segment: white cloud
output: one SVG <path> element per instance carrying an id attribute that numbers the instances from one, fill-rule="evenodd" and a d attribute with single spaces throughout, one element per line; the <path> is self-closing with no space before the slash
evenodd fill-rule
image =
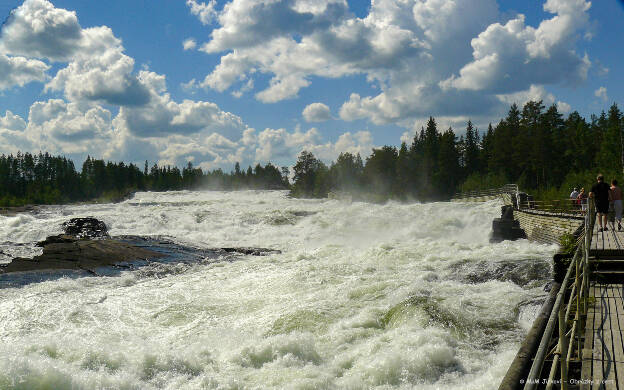
<path id="1" fill-rule="evenodd" d="M 98 106 L 90 107 L 84 106 L 77 103 L 67 103 L 59 99 L 51 99 L 47 101 L 34 103 L 30 108 L 28 126 L 24 132 L 33 145 L 40 150 L 47 150 L 51 152 L 83 155 L 88 153 L 100 154 L 102 150 L 106 150 L 114 136 L 110 111 Z"/>
<path id="2" fill-rule="evenodd" d="M 285 161 L 291 161 L 295 160 L 299 153 L 304 150 L 310 151 L 317 157 L 329 163 L 337 158 L 341 152 L 359 153 L 364 157 L 368 156 L 373 146 L 372 137 L 369 131 L 361 131 L 354 134 L 349 132 L 343 133 L 335 143 L 327 142 L 323 142 L 320 134 L 316 128 L 312 128 L 305 132 L 298 130 L 292 133 L 288 132 L 284 129 L 266 129 L 257 135 L 257 144 L 255 150 L 255 161 L 268 161 L 274 159 L 279 159 Z"/>
<path id="3" fill-rule="evenodd" d="M 15 153 L 21 150 L 32 150 L 32 145 L 25 135 L 24 131 L 26 128 L 26 123 L 23 118 L 7 110 L 4 116 L 0 118 L 0 153 L 4 154 Z"/>
<path id="4" fill-rule="evenodd" d="M 124 49 L 119 39 L 115 37 L 110 28 L 104 26 L 82 29 L 74 12 L 56 8 L 48 0 L 26 0 L 22 5 L 13 11 L 3 26 L 0 41 L 0 50 L 8 54 L 47 59 L 51 61 L 69 61 L 68 66 L 60 70 L 46 86 L 46 90 L 63 91 L 66 97 L 73 101 L 98 101 L 116 105 L 139 105 L 147 103 L 148 95 L 147 89 L 141 85 L 133 74 L 134 60 L 123 53 Z M 49 68 L 39 61 L 28 60 L 28 64 L 38 72 L 34 79 L 43 80 L 41 73 Z"/>
<path id="5" fill-rule="evenodd" d="M 78 50 L 83 39 L 80 26 L 75 12 L 55 8 L 48 0 L 26 0 L 21 6 L 12 11 L 10 15 L 2 27 L 2 33 L 0 41 L 0 52 L 10 53 L 16 55 L 22 55 L 27 57 L 46 58 L 56 61 L 68 60 Z"/>
<path id="6" fill-rule="evenodd" d="M 37 60 L 29 59 L 22 57 L 9 57 L 0 53 L 0 90 L 7 89 L 15 85 L 22 86 L 33 81 L 45 81 L 47 78 L 46 72 L 49 68 L 49 66 L 42 62 Z"/>
<path id="7" fill-rule="evenodd" d="M 194 0 L 187 0 L 186 4 L 189 7 L 192 14 L 197 16 L 203 24 L 209 24 L 213 21 L 217 14 L 215 10 L 216 0 L 209 0 L 208 4 Z"/>
<path id="8" fill-rule="evenodd" d="M 145 105 L 149 100 L 149 93 L 146 87 L 142 85 L 133 73 L 135 59 L 123 54 L 124 48 L 108 27 L 96 27 L 82 30 L 83 38 L 83 49 L 75 54 L 72 61 L 64 68 L 57 72 L 56 76 L 46 85 L 46 90 L 63 90 L 67 99 L 76 100 L 99 101 L 115 105 L 128 106 Z"/>
<path id="9" fill-rule="evenodd" d="M 557 15 L 541 22 L 538 28 L 525 25 L 524 15 L 520 15 L 505 24 L 494 23 L 472 40 L 474 61 L 467 64 L 460 70 L 459 77 L 453 76 L 439 83 L 444 88 L 450 88 L 491 91 L 497 93 L 512 93 L 526 89 L 532 84 L 552 84 L 559 83 L 576 84 L 586 79 L 590 63 L 587 55 L 580 57 L 573 49 L 577 39 L 578 31 L 587 25 L 588 17 L 587 11 L 592 4 L 583 0 L 564 1 L 560 0 L 548 0 L 544 5 L 545 10 Z"/>
<path id="10" fill-rule="evenodd" d="M 46 0 L 28 0 L 15 11 L 2 29 L 1 47 L 14 53 L 43 57 L 51 61 L 68 61 L 45 86 L 45 90 L 62 91 L 66 100 L 52 99 L 31 105 L 28 121 L 20 133 L 11 126 L 3 130 L 5 140 L 8 134 L 14 138 L 21 137 L 22 145 L 78 156 L 86 154 L 124 157 L 134 162 L 138 155 L 159 153 L 169 160 L 176 150 L 181 153 L 186 148 L 169 145 L 202 145 L 202 140 L 210 140 L 212 150 L 205 157 L 220 155 L 218 145 L 239 141 L 247 127 L 240 117 L 222 110 L 212 102 L 185 100 L 181 102 L 173 101 L 167 89 L 165 76 L 145 69 L 134 74 L 134 59 L 125 54 L 121 41 L 105 26 L 82 29 L 74 12 L 58 9 Z M 3 59 L 24 68 L 28 65 L 41 72 L 31 77 L 42 79 L 49 66 L 38 60 L 0 55 L 0 69 Z M 208 7 L 214 7 L 214 1 L 207 5 L 189 1 L 189 6 L 199 15 L 206 14 Z M 27 81 L 27 77 L 14 70 L 8 83 L 21 85 Z M 119 112 L 114 118 L 108 109 L 101 107 L 99 102 L 119 106 Z M 14 119 L 13 114 L 6 113 L 3 123 Z M 154 147 L 145 149 L 146 142 Z"/>
<path id="11" fill-rule="evenodd" d="M 604 102 L 605 102 L 608 100 L 607 89 L 606 87 L 602 86 L 595 90 L 594 95 L 599 98 Z"/>
<path id="12" fill-rule="evenodd" d="M 306 106 L 303 111 L 302 114 L 304 118 L 307 122 L 321 122 L 326 121 L 331 119 L 331 114 L 330 110 L 328 106 L 322 103 L 313 103 Z"/>
<path id="13" fill-rule="evenodd" d="M 440 107 L 445 111 L 458 111 L 466 105 L 463 101 L 470 100 L 470 108 L 489 106 L 494 98 L 475 97 L 468 93 L 442 93 L 437 85 L 440 79 L 450 76 L 460 63 L 471 56 L 466 40 L 482 31 L 497 15 L 497 5 L 495 0 L 441 2 L 437 0 L 408 0 L 400 2 L 385 0 L 372 3 L 369 15 L 364 18 L 356 18 L 349 11 L 345 0 L 304 1 L 300 0 L 253 1 L 245 0 L 234 0 L 226 5 L 218 15 L 219 27 L 212 31 L 211 39 L 199 49 L 211 54 L 225 51 L 220 63 L 202 82 L 201 86 L 223 91 L 260 73 L 272 74 L 268 87 L 256 93 L 256 98 L 263 102 L 273 102 L 296 97 L 300 89 L 310 85 L 311 76 L 335 78 L 356 74 L 365 74 L 369 82 L 377 84 L 382 88 L 382 93 L 376 97 L 362 97 L 358 103 L 366 103 L 364 108 L 354 101 L 348 102 L 342 111 L 341 118 L 368 117 L 378 124 L 398 121 Z"/>
<path id="14" fill-rule="evenodd" d="M 335 143 L 324 141 L 317 129 L 313 128 L 304 132 L 298 129 L 291 132 L 284 129 L 266 129 L 260 132 L 247 128 L 239 140 L 233 141 L 219 134 L 202 131 L 198 133 L 186 135 L 175 135 L 157 138 L 140 138 L 128 133 L 125 129 L 119 129 L 115 145 L 107 156 L 128 161 L 141 161 L 145 159 L 152 159 L 157 155 L 159 164 L 183 165 L 188 161 L 193 161 L 195 165 L 207 169 L 221 168 L 227 170 L 231 170 L 238 161 L 243 167 L 259 163 L 264 164 L 271 162 L 279 166 L 292 164 L 302 150 L 311 151 L 319 158 L 328 163 L 336 158 L 342 152 L 360 153 L 364 157 L 368 156 L 373 146 L 371 133 L 365 131 L 342 134 Z"/>
<path id="15" fill-rule="evenodd" d="M 107 110 L 100 107 L 92 107 L 82 106 L 76 103 L 67 103 L 59 99 L 51 99 L 47 101 L 35 102 L 30 109 L 27 121 L 7 110 L 4 117 L 0 117 L 0 153 L 14 153 L 19 150 L 34 152 L 44 151 L 63 154 L 73 158 L 82 159 L 88 154 L 99 155 L 108 148 L 114 135 L 111 125 L 111 113 Z"/>
<path id="16" fill-rule="evenodd" d="M 557 101 L 556 105 L 559 112 L 564 113 L 568 113 L 570 112 L 572 108 L 571 105 L 565 102 L 561 101 Z"/>
<path id="17" fill-rule="evenodd" d="M 196 48 L 197 44 L 194 38 L 189 38 L 185 40 L 184 39 L 182 46 L 183 44 L 183 48 L 186 52 L 186 50 L 192 50 Z"/>
<path id="18" fill-rule="evenodd" d="M 510 94 L 501 94 L 496 96 L 502 101 L 508 104 L 512 104 L 514 103 L 521 107 L 524 104 L 529 101 L 543 101 L 545 105 L 550 105 L 555 103 L 555 96 L 551 93 L 547 92 L 543 86 L 539 85 L 531 85 L 528 90 L 521 91 Z"/>
<path id="19" fill-rule="evenodd" d="M 0 130 L 23 131 L 26 127 L 26 122 L 18 115 L 12 113 L 11 111 L 7 110 L 4 117 L 0 117 Z"/>
<path id="20" fill-rule="evenodd" d="M 378 124 L 402 122 L 427 115 L 444 116 L 479 116 L 498 115 L 506 109 L 498 96 L 529 90 L 532 85 L 541 86 L 552 84 L 575 85 L 585 80 L 590 63 L 588 55 L 578 55 L 574 49 L 579 36 L 589 28 L 588 13 L 589 2 L 583 0 L 559 1 L 547 0 L 543 8 L 554 15 L 534 27 L 526 25 L 522 15 L 503 22 L 495 0 L 381 0 L 372 2 L 368 16 L 359 18 L 350 13 L 346 0 L 231 0 L 216 14 L 217 26 L 199 49 L 209 54 L 222 53 L 220 62 L 199 85 L 221 91 L 237 87 L 260 74 L 270 75 L 268 87 L 255 83 L 260 90 L 254 94 L 259 101 L 270 103 L 297 97 L 301 89 L 310 85 L 314 77 L 337 78 L 358 74 L 365 75 L 368 82 L 382 90 L 376 97 L 353 94 L 340 110 L 342 120 L 369 119 Z"/>
<path id="21" fill-rule="evenodd" d="M 180 103 L 174 102 L 166 91 L 165 80 L 164 76 L 148 71 L 141 71 L 138 78 L 143 86 L 147 86 L 150 92 L 149 103 L 142 106 L 132 107 L 122 107 L 115 119 L 115 127 L 125 129 L 131 134 L 141 137 L 164 137 L 174 134 L 191 134 L 206 131 L 213 133 L 218 133 L 228 138 L 235 140 L 239 138 L 246 127 L 241 118 L 233 114 L 220 110 L 216 104 L 209 102 L 185 100 Z"/>

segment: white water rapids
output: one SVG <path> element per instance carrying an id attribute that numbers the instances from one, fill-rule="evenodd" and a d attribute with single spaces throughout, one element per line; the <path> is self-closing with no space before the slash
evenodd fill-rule
<path id="1" fill-rule="evenodd" d="M 492 219 L 500 215 L 499 202 L 475 204 L 447 203 L 378 205 L 327 200 L 290 200 L 283 191 L 185 192 L 139 193 L 132 199 L 118 204 L 58 206 L 45 208 L 39 213 L 0 218 L 0 250 L 6 253 L 34 255 L 32 243 L 61 232 L 61 223 L 75 216 L 93 216 L 107 223 L 111 235 L 167 236 L 177 243 L 203 248 L 251 246 L 279 249 L 283 253 L 266 256 L 243 256 L 239 260 L 167 265 L 169 272 L 153 274 L 135 270 L 111 277 L 64 278 L 0 289 L 0 389 L 495 389 L 502 379 L 545 294 L 543 287 L 550 278 L 550 259 L 556 247 L 522 241 L 488 244 Z"/>

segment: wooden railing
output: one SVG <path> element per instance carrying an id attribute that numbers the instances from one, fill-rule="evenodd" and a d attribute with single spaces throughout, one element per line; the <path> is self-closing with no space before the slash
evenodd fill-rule
<path id="1" fill-rule="evenodd" d="M 515 184 L 506 184 L 501 187 L 483 190 L 479 190 L 464 192 L 456 193 L 453 198 L 467 198 L 476 197 L 493 196 L 500 195 L 504 193 L 518 193 L 518 186 Z"/>
<path id="2" fill-rule="evenodd" d="M 559 384 L 558 388 L 564 390 L 569 387 L 569 378 L 568 374 L 571 361 L 581 361 L 582 347 L 581 343 L 582 337 L 583 320 L 587 314 L 589 289 L 589 251 L 594 223 L 593 202 L 588 200 L 588 211 L 585 215 L 585 230 L 568 268 L 555 301 L 528 376 L 525 383 L 524 390 L 531 390 L 539 388 L 552 389 L 555 384 Z M 549 357 L 553 357 L 548 377 L 545 381 L 541 376 L 544 363 Z M 556 343 L 553 347 L 553 334 L 555 330 L 555 324 L 558 324 L 558 337 Z"/>
<path id="3" fill-rule="evenodd" d="M 571 215 L 584 215 L 587 208 L 587 203 L 583 204 L 578 204 L 576 200 L 568 199 L 554 199 L 556 200 L 541 201 L 531 200 L 519 202 L 518 209 L 525 210 L 536 210 L 560 214 Z"/>

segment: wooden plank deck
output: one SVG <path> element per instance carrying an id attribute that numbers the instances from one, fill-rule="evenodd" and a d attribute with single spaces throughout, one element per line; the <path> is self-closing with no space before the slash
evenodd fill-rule
<path id="1" fill-rule="evenodd" d="M 621 255 L 624 260 L 624 230 L 620 231 L 617 231 L 617 223 L 615 224 L 616 230 L 612 229 L 611 223 L 608 223 L 608 231 L 604 232 L 598 232 L 599 227 L 597 221 L 594 226 L 593 235 L 590 250 L 591 254 L 616 255 Z"/>
<path id="2" fill-rule="evenodd" d="M 588 310 L 584 342 L 581 381 L 581 389 L 602 390 L 624 390 L 624 339 L 623 335 L 624 329 L 624 284 L 605 284 L 593 282 L 590 288 L 590 296 L 594 298 Z"/>

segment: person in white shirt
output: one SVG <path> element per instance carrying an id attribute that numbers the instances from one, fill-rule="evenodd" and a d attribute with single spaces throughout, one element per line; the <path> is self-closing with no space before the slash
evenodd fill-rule
<path id="1" fill-rule="evenodd" d="M 578 197 L 579 193 L 578 188 L 575 187 L 571 193 L 570 195 L 570 199 L 576 200 Z"/>

